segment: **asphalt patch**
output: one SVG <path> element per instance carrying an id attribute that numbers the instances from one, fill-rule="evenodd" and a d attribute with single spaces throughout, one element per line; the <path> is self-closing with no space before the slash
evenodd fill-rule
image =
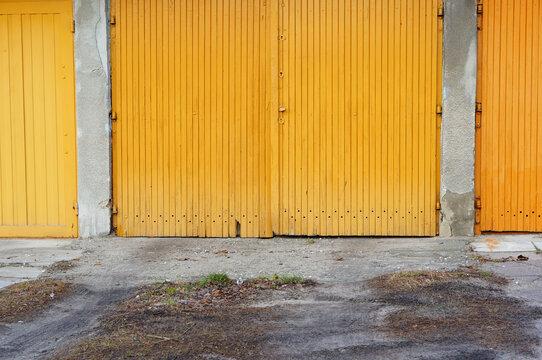
<path id="1" fill-rule="evenodd" d="M 533 306 L 517 298 L 509 297 L 504 290 L 506 279 L 470 267 L 453 271 L 432 271 L 402 272 L 380 276 L 368 282 L 378 293 L 376 301 L 396 308 L 386 316 L 383 323 L 374 327 L 399 339 L 423 343 L 437 343 L 449 345 L 469 344 L 483 349 L 468 356 L 469 359 L 495 359 L 494 349 L 525 355 L 533 355 L 535 347 L 541 343 L 535 327 L 535 321 L 542 318 L 542 308 Z M 462 353 L 458 358 L 464 358 Z"/>
<path id="2" fill-rule="evenodd" d="M 208 284 L 204 285 L 168 282 L 142 287 L 126 301 L 120 303 L 112 314 L 103 319 L 99 328 L 92 336 L 59 351 L 50 358 L 66 360 L 123 359 L 139 358 L 150 359 L 244 359 L 267 358 L 262 347 L 277 315 L 274 309 L 249 306 L 250 303 L 264 297 L 267 292 L 278 290 L 295 292 L 297 288 L 315 285 L 307 280 L 301 283 L 277 285 L 277 281 L 267 280 L 248 280 L 239 285 L 230 281 L 226 284 Z"/>

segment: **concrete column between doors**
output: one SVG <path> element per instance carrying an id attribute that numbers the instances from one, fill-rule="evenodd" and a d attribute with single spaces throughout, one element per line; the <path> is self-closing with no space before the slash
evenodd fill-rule
<path id="1" fill-rule="evenodd" d="M 76 106 L 77 134 L 79 230 L 79 236 L 84 238 L 109 234 L 111 227 L 111 212 L 110 208 L 111 198 L 111 128 L 109 114 L 111 105 L 110 94 L 109 29 L 109 0 L 74 0 L 75 38 Z"/>
<path id="2" fill-rule="evenodd" d="M 444 18 L 443 69 L 443 109 L 441 141 L 441 199 L 440 236 L 474 236 L 475 213 L 474 204 L 475 189 L 474 184 L 476 79 L 477 63 L 477 23 L 476 0 L 445 0 Z"/>

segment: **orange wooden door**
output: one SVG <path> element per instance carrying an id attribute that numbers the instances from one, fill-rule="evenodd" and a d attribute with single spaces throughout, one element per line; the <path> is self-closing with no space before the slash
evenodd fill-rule
<path id="1" fill-rule="evenodd" d="M 542 7 L 542 0 L 484 0 L 479 6 L 479 58 L 476 167 L 477 222 L 476 229 L 478 233 L 486 231 L 503 232 L 542 232 Z"/>

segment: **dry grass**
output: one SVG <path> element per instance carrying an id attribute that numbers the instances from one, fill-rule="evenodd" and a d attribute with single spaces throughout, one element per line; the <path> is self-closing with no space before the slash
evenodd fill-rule
<path id="1" fill-rule="evenodd" d="M 47 271 L 50 272 L 64 272 L 69 270 L 75 267 L 77 263 L 72 260 L 63 260 L 54 263 L 47 267 Z"/>
<path id="2" fill-rule="evenodd" d="M 42 309 L 46 308 L 52 301 L 56 301 L 64 297 L 69 290 L 71 285 L 61 281 L 49 280 L 32 280 L 11 285 L 1 290 L 0 291 L 0 323 L 9 323 L 22 320 Z"/>
<path id="3" fill-rule="evenodd" d="M 377 301 L 400 308 L 387 315 L 383 324 L 377 328 L 400 338 L 420 342 L 465 343 L 490 348 L 513 351 L 520 353 L 530 353 L 534 345 L 540 342 L 534 330 L 534 320 L 542 318 L 542 310 L 527 304 L 520 300 L 506 296 L 503 287 L 507 282 L 504 278 L 472 268 L 465 268 L 453 271 L 425 271 L 403 272 L 380 276 L 372 280 L 368 283 L 380 293 Z"/>
<path id="4" fill-rule="evenodd" d="M 95 336 L 63 350 L 54 355 L 52 359 L 74 360 L 113 359 L 185 359 L 200 358 L 218 359 L 222 358 L 253 359 L 262 357 L 261 345 L 266 335 L 271 329 L 269 322 L 274 316 L 272 310 L 247 306 L 250 302 L 260 298 L 268 291 L 279 288 L 289 291 L 295 291 L 298 287 L 311 286 L 313 282 L 305 281 L 295 284 L 285 284 L 277 286 L 273 280 L 265 279 L 248 280 L 238 284 L 219 274 L 213 274 L 196 283 L 175 283 L 167 282 L 142 287 L 128 300 L 118 305 L 114 313 L 102 321 L 102 325 Z"/>
<path id="5" fill-rule="evenodd" d="M 379 276 L 369 281 L 370 285 L 378 289 L 386 291 L 394 291 L 418 289 L 438 283 L 447 282 L 457 280 L 463 281 L 480 280 L 490 283 L 501 285 L 506 285 L 508 280 L 488 272 L 483 272 L 473 268 L 462 268 L 451 271 L 405 271 Z"/>

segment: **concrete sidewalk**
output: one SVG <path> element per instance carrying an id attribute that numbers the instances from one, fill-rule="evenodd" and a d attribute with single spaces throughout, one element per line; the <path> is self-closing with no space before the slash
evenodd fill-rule
<path id="1" fill-rule="evenodd" d="M 75 249 L 77 240 L 41 239 L 0 239 L 0 288 L 17 282 L 34 279 L 41 275 L 45 270 L 46 267 L 58 261 L 75 259 L 81 256 L 82 252 L 81 248 Z"/>

